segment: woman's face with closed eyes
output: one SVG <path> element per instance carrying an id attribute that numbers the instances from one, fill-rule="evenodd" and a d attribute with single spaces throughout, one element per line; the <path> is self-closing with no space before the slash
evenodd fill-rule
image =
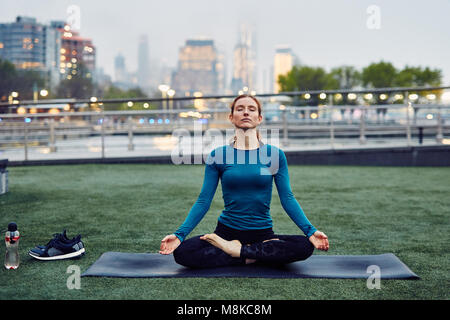
<path id="1" fill-rule="evenodd" d="M 259 106 L 255 100 L 249 97 L 243 97 L 235 101 L 234 107 L 231 114 L 229 116 L 229 120 L 238 128 L 245 129 L 249 129 L 256 128 L 262 121 L 262 116 L 260 112 Z"/>

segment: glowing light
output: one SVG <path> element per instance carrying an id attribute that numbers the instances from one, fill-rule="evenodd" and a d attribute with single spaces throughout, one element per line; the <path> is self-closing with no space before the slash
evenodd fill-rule
<path id="1" fill-rule="evenodd" d="M 310 99 L 311 97 L 312 96 L 308 93 L 307 92 L 304 96 L 305 99 Z"/>
<path id="2" fill-rule="evenodd" d="M 170 89 L 167 91 L 167 95 L 171 98 L 175 95 L 175 91 L 176 90 Z"/>
<path id="3" fill-rule="evenodd" d="M 416 94 L 411 94 L 407 97 L 411 100 L 417 100 L 418 99 L 418 95 Z"/>
<path id="4" fill-rule="evenodd" d="M 355 100 L 357 97 L 358 96 L 354 93 L 349 93 L 347 96 L 349 100 Z"/>
<path id="5" fill-rule="evenodd" d="M 133 102 L 131 101 L 130 101 L 127 103 L 128 107 L 132 107 L 133 106 Z"/>
<path id="6" fill-rule="evenodd" d="M 12 93 L 11 91 L 11 95 L 13 98 L 17 98 L 19 94 L 18 92 L 13 91 Z"/>
<path id="7" fill-rule="evenodd" d="M 152 124 L 156 121 L 152 118 L 153 119 L 149 119 L 149 123 Z"/>
<path id="8" fill-rule="evenodd" d="M 26 113 L 26 109 L 23 107 L 19 107 L 17 110 L 17 114 L 25 114 Z"/>
<path id="9" fill-rule="evenodd" d="M 369 100 L 373 98 L 373 95 L 370 93 L 366 94 L 364 96 L 365 99 Z"/>
<path id="10" fill-rule="evenodd" d="M 325 99 L 326 98 L 326 94 L 325 93 L 321 93 L 319 96 L 320 99 Z"/>
<path id="11" fill-rule="evenodd" d="M 149 108 L 149 104 L 148 103 L 144 103 L 143 106 L 145 108 Z"/>
<path id="12" fill-rule="evenodd" d="M 165 93 L 166 92 L 171 88 L 167 85 L 163 84 L 162 84 L 158 86 L 158 89 L 163 92 Z"/>
<path id="13" fill-rule="evenodd" d="M 90 100 L 92 103 L 96 103 L 98 101 L 97 97 L 94 96 L 90 98 Z"/>
<path id="14" fill-rule="evenodd" d="M 310 117 L 312 118 L 310 119 L 317 119 L 318 118 L 318 114 L 316 113 L 311 113 Z"/>
<path id="15" fill-rule="evenodd" d="M 427 96 L 426 96 L 428 100 L 435 100 L 436 99 L 436 95 L 434 94 L 427 94 Z"/>
<path id="16" fill-rule="evenodd" d="M 286 108 L 286 106 L 284 105 L 280 105 L 279 108 L 281 110 L 285 110 Z"/>
<path id="17" fill-rule="evenodd" d="M 442 101 L 446 102 L 450 102 L 450 91 L 446 91 L 448 92 L 444 92 L 441 97 Z"/>
<path id="18" fill-rule="evenodd" d="M 60 112 L 59 109 L 55 108 L 51 108 L 49 111 L 50 114 L 58 114 Z"/>
<path id="19" fill-rule="evenodd" d="M 426 117 L 426 119 L 431 120 L 433 119 L 433 114 L 427 114 Z"/>
<path id="20" fill-rule="evenodd" d="M 335 99 L 337 100 L 341 100 L 342 98 L 342 94 L 339 93 L 335 95 Z"/>
<path id="21" fill-rule="evenodd" d="M 385 94 L 381 94 L 380 97 L 381 100 L 386 100 L 387 99 L 387 95 Z"/>

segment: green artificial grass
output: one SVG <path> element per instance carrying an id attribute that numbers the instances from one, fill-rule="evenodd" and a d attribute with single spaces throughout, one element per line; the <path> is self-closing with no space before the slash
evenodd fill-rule
<path id="1" fill-rule="evenodd" d="M 69 265 L 78 265 L 82 273 L 106 251 L 139 252 L 157 252 L 162 238 L 171 233 L 182 223 L 198 196 L 202 186 L 204 167 L 200 165 L 90 165 L 13 167 L 9 168 L 9 193 L 0 197 L 0 230 L 5 230 L 9 221 L 16 221 L 22 236 L 20 243 L 21 266 L 15 271 L 0 269 L 0 299 L 239 299 L 288 300 L 311 299 L 449 299 L 449 266 L 450 168 L 311 166 L 289 166 L 291 183 L 294 194 L 312 223 L 329 236 L 330 249 L 327 253 L 316 250 L 314 254 L 355 255 L 394 253 L 422 280 L 382 280 L 380 289 L 368 289 L 365 279 L 307 279 L 209 278 L 161 279 L 81 278 L 81 288 L 69 290 L 67 284 Z M 28 250 L 39 244 L 46 244 L 53 234 L 66 229 L 70 238 L 80 232 L 88 253 L 80 259 L 46 262 L 35 260 L 27 255 Z M 274 221 L 274 232 L 281 234 L 302 234 L 282 208 L 274 184 L 271 210 Z M 220 183 L 208 214 L 189 236 L 212 232 L 223 207 Z M 1 260 L 4 256 L 5 244 L 0 247 Z"/>

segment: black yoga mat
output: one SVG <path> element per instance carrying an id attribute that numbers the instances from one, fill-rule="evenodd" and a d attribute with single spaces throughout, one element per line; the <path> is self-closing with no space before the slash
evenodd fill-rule
<path id="1" fill-rule="evenodd" d="M 160 278 L 183 277 L 236 277 L 259 278 L 339 278 L 343 279 L 368 278 L 376 275 L 373 270 L 379 271 L 380 279 L 421 279 L 412 271 L 392 253 L 376 255 L 313 255 L 306 260 L 279 266 L 269 266 L 258 264 L 252 264 L 240 266 L 200 269 L 190 269 L 177 264 L 174 260 L 172 255 L 164 255 L 148 253 L 136 253 L 106 252 L 91 266 L 81 276 L 116 277 L 127 277 L 131 278 L 148 277 Z M 368 270 L 368 266 L 376 266 L 380 269 L 372 267 Z"/>

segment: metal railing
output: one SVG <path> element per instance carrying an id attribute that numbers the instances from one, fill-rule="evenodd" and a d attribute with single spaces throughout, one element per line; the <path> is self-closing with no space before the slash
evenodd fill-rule
<path id="1" fill-rule="evenodd" d="M 227 133 L 234 130 L 227 116 L 229 112 L 228 106 L 233 97 L 214 97 L 203 97 L 211 102 L 205 103 L 202 111 L 191 109 L 123 111 L 97 111 L 48 113 L 0 114 L 0 158 L 8 158 L 12 160 L 31 160 L 63 157 L 68 158 L 93 157 L 97 158 L 168 154 L 181 140 L 173 134 L 178 130 L 183 129 L 201 139 L 189 139 L 189 145 L 201 144 L 205 153 L 215 146 L 206 138 L 208 131 L 222 132 L 224 139 L 214 142 L 226 143 Z M 260 129 L 266 139 L 278 138 L 280 146 L 299 150 L 311 147 L 331 148 L 397 144 L 408 146 L 416 144 L 450 144 L 450 105 L 440 103 L 414 104 L 406 98 L 403 104 L 363 105 L 336 105 L 330 104 L 314 106 L 294 106 L 284 99 L 280 99 L 280 95 L 260 96 L 263 106 L 264 119 Z M 130 99 L 121 99 L 121 103 Z"/>

